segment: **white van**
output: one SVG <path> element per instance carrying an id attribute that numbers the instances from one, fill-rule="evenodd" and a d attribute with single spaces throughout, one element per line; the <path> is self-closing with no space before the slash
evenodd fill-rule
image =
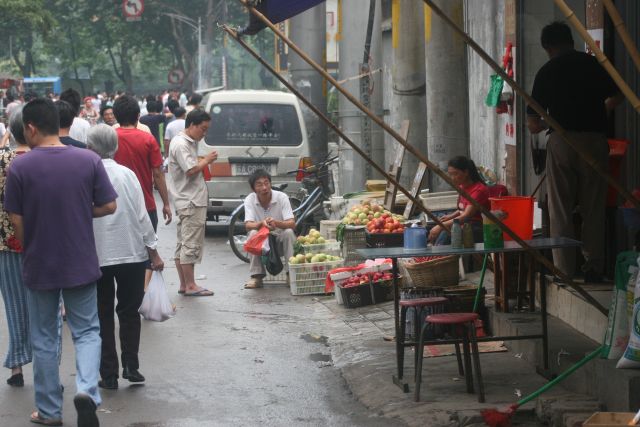
<path id="1" fill-rule="evenodd" d="M 252 191 L 248 183 L 248 176 L 256 169 L 266 169 L 272 176 L 273 185 L 287 183 L 287 193 L 295 193 L 300 186 L 295 174 L 286 173 L 311 164 L 307 132 L 298 100 L 293 94 L 283 92 L 260 90 L 229 90 L 209 93 L 205 108 L 212 118 L 209 131 L 198 147 L 198 154 L 202 156 L 213 150 L 218 151 L 218 159 L 210 166 L 211 178 L 207 177 L 207 183 L 209 199 L 208 216 L 210 220 L 217 219 L 218 215 L 229 215 L 244 199 Z"/>

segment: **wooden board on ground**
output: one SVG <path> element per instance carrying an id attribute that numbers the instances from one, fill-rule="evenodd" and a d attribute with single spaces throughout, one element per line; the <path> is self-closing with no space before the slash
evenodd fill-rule
<path id="1" fill-rule="evenodd" d="M 410 193 L 412 197 L 417 198 L 419 194 L 423 184 L 427 169 L 427 165 L 421 161 L 418 166 L 417 171 L 411 186 Z M 403 215 L 405 219 L 409 219 L 413 212 L 415 208 L 414 203 L 410 200 L 408 200 L 404 211 Z"/>
<path id="2" fill-rule="evenodd" d="M 405 152 L 405 146 L 397 142 L 396 143 L 396 149 L 394 161 L 389 170 L 389 175 L 397 181 L 400 179 L 401 170 Z M 395 204 L 395 200 L 397 193 L 397 186 L 389 181 L 385 191 L 384 206 L 387 210 L 392 211 Z M 408 120 L 404 120 L 401 126 L 400 135 L 406 142 L 409 134 L 410 121 Z"/>

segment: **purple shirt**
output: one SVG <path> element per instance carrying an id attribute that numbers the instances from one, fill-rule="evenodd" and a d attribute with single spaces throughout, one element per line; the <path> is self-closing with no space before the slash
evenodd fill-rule
<path id="1" fill-rule="evenodd" d="M 93 233 L 93 205 L 102 206 L 118 198 L 99 156 L 89 150 L 69 146 L 59 147 L 37 148 L 15 159 L 11 164 L 7 178 L 5 194 L 5 210 L 23 216 L 24 234 L 23 272 L 25 286 L 34 290 L 49 290 L 78 287 L 94 282 L 101 276 Z"/>

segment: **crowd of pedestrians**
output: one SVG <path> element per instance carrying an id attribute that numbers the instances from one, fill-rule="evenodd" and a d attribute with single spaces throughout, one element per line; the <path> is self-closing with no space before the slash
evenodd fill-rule
<path id="1" fill-rule="evenodd" d="M 214 292 L 196 285 L 193 266 L 201 261 L 206 217 L 207 191 L 201 172 L 218 157 L 215 151 L 201 159 L 197 155 L 197 143 L 206 135 L 211 117 L 199 107 L 202 97 L 195 94 L 188 103 L 175 93 L 166 93 L 140 101 L 123 93 L 113 99 L 103 96 L 81 98 L 77 91 L 70 89 L 55 97 L 25 97 L 4 111 L 9 113 L 7 130 L 0 143 L 0 286 L 7 318 L 9 346 L 4 366 L 12 371 L 6 383 L 17 388 L 25 385 L 22 366 L 33 362 L 35 407 L 29 421 L 44 425 L 62 425 L 63 387 L 58 373 L 62 356 L 62 325 L 65 318 L 73 339 L 76 364 L 76 391 L 74 400 L 79 426 L 98 426 L 99 422 L 96 411 L 101 402 L 99 388 L 117 389 L 120 376 L 132 383 L 145 382 L 138 355 L 142 322 L 138 313 L 151 272 L 163 270 L 164 262 L 158 252 L 156 233 L 159 215 L 167 225 L 177 216 L 177 245 L 174 257 L 180 280 L 180 293 L 186 296 L 212 296 Z M 172 206 L 162 165 L 167 165 L 171 181 Z M 117 353 L 114 315 L 119 321 L 120 358 Z M 153 193 L 155 187 L 163 205 L 157 209 Z"/>

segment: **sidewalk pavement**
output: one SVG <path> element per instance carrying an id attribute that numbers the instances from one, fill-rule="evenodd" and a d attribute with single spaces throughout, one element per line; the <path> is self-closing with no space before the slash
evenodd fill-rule
<path id="1" fill-rule="evenodd" d="M 487 403 L 478 403 L 476 394 L 467 394 L 464 379 L 459 377 L 455 356 L 434 357 L 425 359 L 423 366 L 423 384 L 420 402 L 414 402 L 413 385 L 410 385 L 410 393 L 404 393 L 391 380 L 396 371 L 395 343 L 384 339 L 395 335 L 392 302 L 352 309 L 347 309 L 337 303 L 333 297 L 320 297 L 315 309 L 325 313 L 318 316 L 332 320 L 326 326 L 334 364 L 341 372 L 354 396 L 377 415 L 400 419 L 408 425 L 451 426 L 484 425 L 479 411 L 485 408 L 505 407 L 528 395 L 545 384 L 547 380 L 536 373 L 535 367 L 525 361 L 522 355 L 509 351 L 494 353 L 481 353 L 480 359 Z M 536 400 L 521 407 L 513 421 L 513 425 L 540 425 L 534 414 Z M 558 386 L 543 395 L 548 399 L 577 398 Z M 413 350 L 408 348 L 405 355 L 405 379 L 413 378 Z"/>

